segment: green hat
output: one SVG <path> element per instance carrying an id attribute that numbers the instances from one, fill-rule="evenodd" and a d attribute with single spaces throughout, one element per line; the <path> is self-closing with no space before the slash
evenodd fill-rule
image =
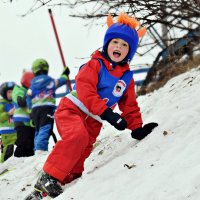
<path id="1" fill-rule="evenodd" d="M 46 71 L 47 73 L 49 69 L 49 65 L 46 60 L 42 59 L 37 59 L 33 62 L 32 67 L 32 72 L 35 74 L 41 71 Z"/>

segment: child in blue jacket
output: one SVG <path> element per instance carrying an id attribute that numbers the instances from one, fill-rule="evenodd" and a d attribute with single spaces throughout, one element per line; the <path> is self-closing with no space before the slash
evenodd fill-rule
<path id="1" fill-rule="evenodd" d="M 68 78 L 70 72 L 67 66 L 59 79 L 54 79 L 48 75 L 49 65 L 47 61 L 43 59 L 36 59 L 32 65 L 32 71 L 36 77 L 31 81 L 31 84 L 27 94 L 31 101 L 32 106 L 31 117 L 36 130 L 35 134 L 34 145 L 35 154 L 39 154 L 48 151 L 48 144 L 49 138 L 53 130 L 53 125 L 54 121 L 53 117 L 56 106 L 55 93 L 56 89 L 60 87 L 65 84 Z"/>

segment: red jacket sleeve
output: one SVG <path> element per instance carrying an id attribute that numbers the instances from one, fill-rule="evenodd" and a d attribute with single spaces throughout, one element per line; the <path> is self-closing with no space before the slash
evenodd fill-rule
<path id="1" fill-rule="evenodd" d="M 82 67 L 76 77 L 76 89 L 78 97 L 78 98 L 87 108 L 92 114 L 96 115 L 100 115 L 104 112 L 107 107 L 106 102 L 99 97 L 97 90 L 98 78 L 98 74 L 100 70 L 100 64 L 98 60 L 92 59 Z"/>
<path id="2" fill-rule="evenodd" d="M 120 111 L 122 111 L 122 117 L 124 117 L 128 124 L 128 129 L 133 130 L 142 126 L 142 119 L 139 106 L 138 105 L 136 98 L 135 91 L 134 80 L 132 79 L 128 88 L 121 100 L 120 100 L 118 104 Z"/>

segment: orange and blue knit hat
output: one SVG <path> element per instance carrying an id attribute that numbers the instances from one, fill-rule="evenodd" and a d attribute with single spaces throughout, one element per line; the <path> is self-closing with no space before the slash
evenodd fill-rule
<path id="1" fill-rule="evenodd" d="M 117 38 L 123 39 L 125 41 L 129 44 L 129 52 L 126 58 L 129 63 L 132 59 L 135 53 L 138 46 L 139 38 L 140 37 L 141 37 L 146 33 L 146 29 L 147 28 L 143 27 L 138 30 L 135 29 L 140 25 L 138 21 L 136 19 L 129 16 L 125 13 L 121 13 L 118 17 L 116 23 L 114 23 L 112 18 L 110 14 L 107 18 L 107 22 L 108 28 L 106 32 L 104 37 L 103 50 L 106 51 L 107 51 L 108 44 L 112 39 Z"/>

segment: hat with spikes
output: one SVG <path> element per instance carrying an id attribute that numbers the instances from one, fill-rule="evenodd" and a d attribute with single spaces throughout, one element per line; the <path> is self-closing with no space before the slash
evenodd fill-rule
<path id="1" fill-rule="evenodd" d="M 107 18 L 107 22 L 108 28 L 106 32 L 104 37 L 103 50 L 106 51 L 107 51 L 108 44 L 112 39 L 117 38 L 123 39 L 125 41 L 129 44 L 129 52 L 126 58 L 128 62 L 132 59 L 135 53 L 138 46 L 139 37 L 141 37 L 146 33 L 146 29 L 147 28 L 143 27 L 138 30 L 135 29 L 140 25 L 138 21 L 136 19 L 129 16 L 125 13 L 121 13 L 118 17 L 116 23 L 114 23 L 112 18 L 110 14 Z"/>

